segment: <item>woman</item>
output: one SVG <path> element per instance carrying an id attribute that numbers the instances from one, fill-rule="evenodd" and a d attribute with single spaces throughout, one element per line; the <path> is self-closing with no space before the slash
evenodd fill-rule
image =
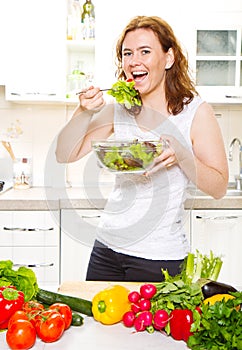
<path id="1" fill-rule="evenodd" d="M 87 280 L 146 281 L 162 281 L 161 269 L 167 269 L 172 276 L 180 272 L 180 266 L 189 250 L 184 224 L 184 205 L 186 187 L 191 180 L 199 189 L 217 199 L 221 198 L 226 192 L 228 177 L 228 167 L 221 132 L 211 107 L 199 97 L 188 73 L 188 63 L 170 26 L 159 17 L 138 16 L 129 22 L 117 43 L 116 50 L 118 67 L 117 74 L 119 79 L 133 79 L 142 100 L 142 108 L 135 116 L 119 104 L 106 104 L 102 93 L 99 88 L 91 86 L 79 97 L 80 102 L 74 113 L 72 118 L 59 135 L 56 153 L 58 162 L 74 162 L 90 152 L 92 140 L 105 139 L 114 134 L 115 139 L 167 140 L 169 147 L 156 159 L 153 167 L 144 175 L 117 175 L 114 188 L 107 203 L 97 231 L 97 236 L 90 259 L 87 274 Z"/>

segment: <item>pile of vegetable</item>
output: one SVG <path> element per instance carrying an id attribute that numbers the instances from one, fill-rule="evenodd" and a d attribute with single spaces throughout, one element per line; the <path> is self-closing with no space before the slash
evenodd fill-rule
<path id="1" fill-rule="evenodd" d="M 184 263 L 181 274 L 174 276 L 170 276 L 168 270 L 161 270 L 165 280 L 158 283 L 144 283 L 136 290 L 130 291 L 123 286 L 118 285 L 102 290 L 93 297 L 92 301 L 48 291 L 37 288 L 34 272 L 30 273 L 26 267 L 26 276 L 22 276 L 22 268 L 14 271 L 12 261 L 0 261 L 0 329 L 7 329 L 6 340 L 11 349 L 30 349 L 39 337 L 45 343 L 57 341 L 70 326 L 81 326 L 84 320 L 82 314 L 93 318 L 104 325 L 110 325 L 121 322 L 128 328 L 133 328 L 137 332 L 147 331 L 149 333 L 159 332 L 178 340 L 186 342 L 189 348 L 195 350 L 242 350 L 242 292 L 237 291 L 233 286 L 217 281 L 222 264 L 222 260 L 211 252 L 209 256 L 203 255 L 197 251 L 196 253 L 189 253 Z M 27 292 L 27 299 L 23 291 Z"/>
<path id="2" fill-rule="evenodd" d="M 77 298 L 67 296 L 39 289 L 34 271 L 29 268 L 23 267 L 15 269 L 12 261 L 7 260 L 5 261 L 0 261 L 0 330 L 6 330 L 6 340 L 10 349 L 22 349 L 27 350 L 33 347 L 37 338 L 46 343 L 54 342 L 61 338 L 65 330 L 72 326 L 82 326 L 84 319 L 80 312 L 75 312 L 74 309 L 80 310 L 82 314 L 92 315 L 92 302 Z M 39 299 L 43 299 L 43 304 Z"/>
<path id="3" fill-rule="evenodd" d="M 128 297 L 131 302 L 131 310 L 125 313 L 123 317 L 123 324 L 128 327 L 133 327 L 138 331 L 147 331 L 151 333 L 157 330 L 171 336 L 176 340 L 181 340 L 186 342 L 189 348 L 196 350 L 215 350 L 219 349 L 226 350 L 242 350 L 242 313 L 241 309 L 242 301 L 242 292 L 239 292 L 232 286 L 209 279 L 212 277 L 217 279 L 222 265 L 222 261 L 220 257 L 215 257 L 211 251 L 210 256 L 204 256 L 197 251 L 195 254 L 190 253 L 186 260 L 181 274 L 174 277 L 170 276 L 168 271 L 163 271 L 165 281 L 159 283 L 149 284 L 145 284 L 140 287 L 140 292 L 131 292 Z M 147 288 L 153 292 L 144 298 L 143 290 Z"/>
<path id="4" fill-rule="evenodd" d="M 135 82 L 131 79 L 129 79 L 125 81 L 123 80 L 118 80 L 117 82 L 113 84 L 111 89 L 107 91 L 107 93 L 115 98 L 117 102 L 124 105 L 129 110 L 136 106 L 141 107 L 142 103 L 139 93 L 139 91 L 135 89 Z"/>

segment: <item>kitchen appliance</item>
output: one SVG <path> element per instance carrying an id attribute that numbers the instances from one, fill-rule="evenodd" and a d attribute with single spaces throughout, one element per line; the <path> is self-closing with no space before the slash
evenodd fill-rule
<path id="1" fill-rule="evenodd" d="M 8 182 L 0 180 L 0 194 L 1 194 L 7 191 L 12 188 L 12 183 L 10 181 Z"/>

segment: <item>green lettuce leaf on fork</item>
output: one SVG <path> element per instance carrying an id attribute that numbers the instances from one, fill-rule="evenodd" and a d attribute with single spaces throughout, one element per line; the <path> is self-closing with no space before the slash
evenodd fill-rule
<path id="1" fill-rule="evenodd" d="M 135 84 L 136 83 L 132 80 L 122 81 L 124 80 L 118 80 L 117 82 L 113 84 L 111 89 L 107 91 L 107 93 L 115 98 L 117 102 L 124 105 L 128 109 L 130 109 L 135 106 L 140 106 L 143 104 L 142 103 L 138 90 L 136 90 L 134 86 Z"/>

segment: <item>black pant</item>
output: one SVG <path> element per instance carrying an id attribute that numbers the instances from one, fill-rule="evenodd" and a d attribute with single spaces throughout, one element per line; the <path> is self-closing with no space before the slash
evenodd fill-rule
<path id="1" fill-rule="evenodd" d="M 90 281 L 125 281 L 148 282 L 159 282 L 165 279 L 164 278 L 161 269 L 167 269 L 170 275 L 173 276 L 181 272 L 181 265 L 184 260 L 151 260 L 127 255 L 115 252 L 96 240 L 90 257 L 90 259 L 86 279 Z"/>

